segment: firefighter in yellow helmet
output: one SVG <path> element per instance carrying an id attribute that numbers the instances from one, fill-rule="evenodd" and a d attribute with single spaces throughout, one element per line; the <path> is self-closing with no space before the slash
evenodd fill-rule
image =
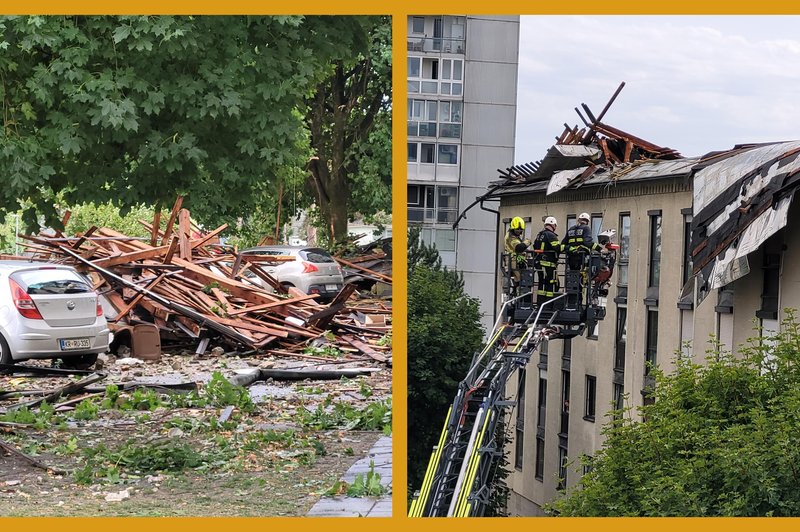
<path id="1" fill-rule="evenodd" d="M 519 283 L 520 277 L 519 268 L 527 268 L 527 263 L 525 257 L 525 252 L 531 245 L 531 241 L 524 238 L 525 222 L 521 217 L 514 217 L 511 221 L 509 229 L 505 236 L 505 251 L 510 257 L 511 276 L 516 283 Z"/>

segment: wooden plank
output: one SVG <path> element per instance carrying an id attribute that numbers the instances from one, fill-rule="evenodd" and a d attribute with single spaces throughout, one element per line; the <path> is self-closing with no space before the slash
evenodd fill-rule
<path id="1" fill-rule="evenodd" d="M 356 348 L 362 353 L 379 362 L 384 363 L 388 361 L 387 357 L 376 351 L 369 345 L 351 336 L 342 336 L 342 339 L 351 345 Z"/>
<path id="2" fill-rule="evenodd" d="M 170 241 L 169 248 L 165 256 L 164 260 L 164 264 L 171 264 L 173 257 L 178 245 L 178 238 L 173 235 L 172 239 Z"/>
<path id="3" fill-rule="evenodd" d="M 287 338 L 289 334 L 287 331 L 261 324 L 256 324 L 243 320 L 238 320 L 214 316 L 215 320 L 222 324 L 241 329 L 263 333 L 283 338 Z"/>
<path id="4" fill-rule="evenodd" d="M 216 236 L 228 227 L 228 224 L 223 224 L 223 225 L 212 231 L 199 239 L 189 241 L 191 249 L 194 249 L 198 247 L 203 245 Z"/>
<path id="5" fill-rule="evenodd" d="M 391 283 L 392 282 L 392 278 L 383 274 L 374 271 L 363 267 L 341 258 L 335 256 L 335 260 L 341 264 L 364 272 L 374 276 Z"/>
<path id="6" fill-rule="evenodd" d="M 178 196 L 171 212 L 170 216 L 166 225 L 164 235 L 161 244 L 164 245 L 168 242 L 170 237 L 172 233 L 173 225 L 180 210 L 182 205 L 183 196 Z"/>
<path id="7" fill-rule="evenodd" d="M 117 322 L 128 314 L 139 302 L 145 296 L 140 292 L 132 299 L 126 304 L 124 308 L 120 310 L 117 316 L 110 321 Z M 164 279 L 166 274 L 161 274 L 146 287 L 146 289 L 151 290 L 157 285 Z"/>
<path id="8" fill-rule="evenodd" d="M 307 295 L 264 304 L 247 307 L 228 312 L 229 316 L 236 316 L 242 314 L 253 312 L 261 311 L 285 305 L 292 305 L 302 301 L 307 301 L 318 297 L 318 294 L 310 294 L 312 295 Z"/>
<path id="9" fill-rule="evenodd" d="M 151 230 L 151 238 L 150 245 L 154 247 L 157 245 L 157 241 L 160 231 L 160 224 L 161 210 L 159 206 L 155 211 L 154 218 Z"/>
<path id="10" fill-rule="evenodd" d="M 190 215 L 188 209 L 181 209 L 178 216 L 179 222 L 179 257 L 186 260 L 191 260 L 191 253 L 192 249 L 190 245 Z"/>
<path id="11" fill-rule="evenodd" d="M 77 250 L 87 239 L 89 237 L 99 228 L 93 225 L 81 236 L 78 239 L 72 246 L 72 248 Z"/>
<path id="12" fill-rule="evenodd" d="M 94 260 L 93 264 L 104 268 L 141 260 L 150 259 L 163 255 L 169 251 L 169 246 L 160 246 L 162 247 L 153 248 L 146 250 L 135 251 L 108 258 Z"/>

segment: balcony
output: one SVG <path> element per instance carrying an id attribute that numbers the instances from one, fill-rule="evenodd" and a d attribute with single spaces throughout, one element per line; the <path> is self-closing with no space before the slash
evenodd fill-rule
<path id="1" fill-rule="evenodd" d="M 412 52 L 438 53 L 465 54 L 465 39 L 458 39 L 435 37 L 407 37 L 407 51 Z"/>

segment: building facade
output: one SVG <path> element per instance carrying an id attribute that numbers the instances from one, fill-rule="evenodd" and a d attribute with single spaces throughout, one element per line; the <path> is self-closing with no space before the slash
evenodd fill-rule
<path id="1" fill-rule="evenodd" d="M 519 43 L 519 16 L 477 16 L 443 15 L 438 16 L 409 16 L 407 32 L 408 66 L 408 140 L 408 222 L 422 226 L 422 238 L 426 243 L 435 244 L 445 265 L 463 272 L 467 293 L 480 299 L 485 324 L 489 326 L 492 320 L 497 259 L 494 254 L 497 222 L 497 214 L 476 209 L 453 230 L 459 211 L 485 192 L 489 178 L 498 170 L 513 165 L 516 116 L 517 75 Z"/>
<path id="2" fill-rule="evenodd" d="M 502 193 L 500 217 L 531 216 L 529 239 L 534 239 L 542 216 L 555 216 L 559 223 L 558 232 L 562 237 L 580 212 L 591 213 L 593 233 L 615 227 L 621 248 L 607 303 L 607 316 L 595 330 L 570 340 L 549 341 L 538 356 L 508 382 L 508 395 L 517 398 L 517 407 L 509 418 L 512 440 L 506 451 L 511 462 L 509 512 L 513 516 L 544 515 L 543 506 L 576 485 L 584 471 L 579 457 L 594 455 L 603 444 L 602 429 L 612 409 L 631 407 L 630 415 L 649 400 L 650 363 L 671 372 L 679 356 L 702 364 L 713 336 L 725 350 L 736 353 L 739 346 L 777 330 L 788 308 L 800 308 L 800 237 L 791 228 L 792 220 L 800 220 L 800 207 L 791 204 L 794 174 L 800 167 L 793 152 L 800 150 L 800 144 L 784 143 L 771 146 L 751 146 L 701 158 L 614 165 L 601 175 L 547 194 L 548 180 L 519 184 Z M 696 262 L 712 249 L 706 269 L 695 277 Z"/>

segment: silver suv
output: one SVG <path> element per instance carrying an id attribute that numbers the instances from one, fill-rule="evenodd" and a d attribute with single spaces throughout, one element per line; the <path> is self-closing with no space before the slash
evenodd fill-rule
<path id="1" fill-rule="evenodd" d="M 308 294 L 319 294 L 320 301 L 329 301 L 342 289 L 344 282 L 342 271 L 335 259 L 326 251 L 320 248 L 300 246 L 260 246 L 241 251 L 241 255 L 256 255 L 293 256 L 295 260 L 281 263 L 277 265 L 264 265 L 263 269 L 272 275 L 278 282 L 287 287 L 291 286 L 299 289 Z"/>
<path id="2" fill-rule="evenodd" d="M 0 261 L 0 363 L 9 364 L 26 359 L 61 358 L 68 367 L 87 367 L 94 363 L 98 354 L 107 351 L 109 343 L 109 330 L 98 295 L 90 283 L 73 268 L 69 266 L 18 261 Z"/>

